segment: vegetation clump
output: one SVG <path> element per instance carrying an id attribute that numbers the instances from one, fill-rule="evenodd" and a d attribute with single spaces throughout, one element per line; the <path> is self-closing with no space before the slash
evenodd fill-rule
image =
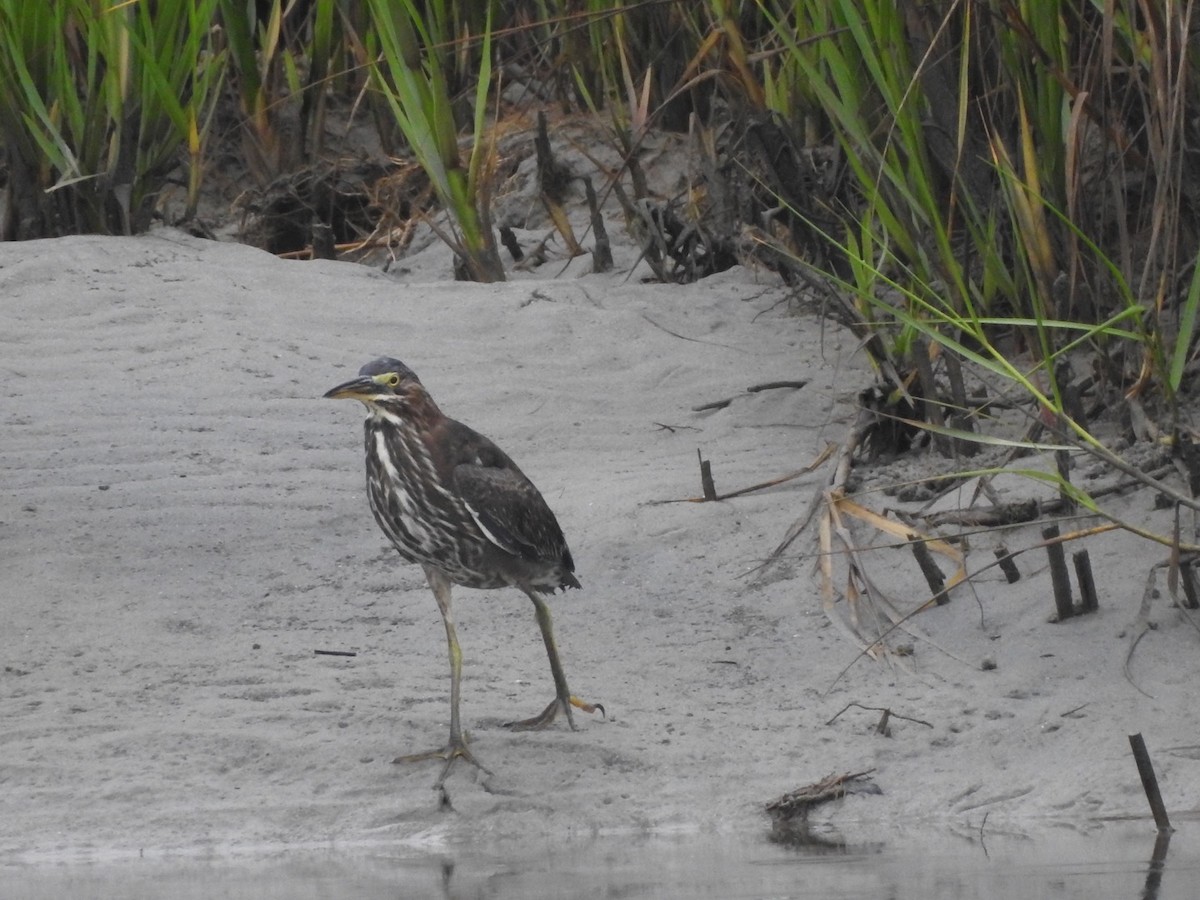
<path id="1" fill-rule="evenodd" d="M 593 252 L 598 271 L 612 264 L 602 209 L 617 210 L 657 279 L 688 282 L 743 261 L 772 268 L 856 331 L 879 372 L 879 388 L 868 407 L 877 420 L 917 418 L 939 452 L 965 455 L 991 409 L 1024 402 L 1033 427 L 1112 462 L 1088 422 L 1106 408 L 1121 407 L 1131 437 L 1184 443 L 1179 399 L 1194 371 L 1200 225 L 1196 3 L 1080 0 L 568 0 L 467 3 L 438 0 L 70 0 L 52 3 L 0 0 L 0 139 L 5 187 L 0 238 L 21 239 L 85 232 L 135 234 L 159 219 L 205 231 L 199 204 L 213 184 L 233 184 L 260 243 L 278 253 L 350 257 L 376 244 L 401 254 L 416 222 L 426 224 L 453 249 L 458 277 L 490 282 L 546 259 L 545 245 L 523 246 L 508 221 L 494 222 L 497 188 L 537 146 L 540 202 L 566 254 Z M 672 193 L 650 187 L 641 162 L 651 142 L 664 132 L 685 136 L 690 169 Z M 577 148 L 589 172 L 553 160 L 553 124 L 584 117 L 600 125 L 607 165 L 598 146 Z M 333 116 L 373 157 L 346 160 L 329 149 Z M 913 437 L 907 426 L 865 430 L 873 456 L 888 452 L 887 433 Z M 564 205 L 587 195 L 582 234 Z"/>

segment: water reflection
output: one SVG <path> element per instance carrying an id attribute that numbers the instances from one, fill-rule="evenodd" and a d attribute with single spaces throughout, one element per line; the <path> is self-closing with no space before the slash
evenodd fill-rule
<path id="1" fill-rule="evenodd" d="M 1146 876 L 1145 884 L 1142 895 L 1143 900 L 1160 900 L 1160 889 L 1168 851 L 1173 831 L 1164 831 L 1157 834 Z"/>
<path id="2" fill-rule="evenodd" d="M 1156 839 L 1146 824 L 1106 826 L 1091 836 L 1060 829 L 1035 836 L 989 834 L 986 854 L 977 834 L 897 834 L 895 840 L 859 846 L 827 831 L 793 842 L 709 836 L 604 839 L 512 853 L 462 847 L 434 854 L 380 847 L 290 853 L 252 860 L 132 861 L 128 863 L 50 866 L 0 866 L 0 897 L 42 900 L 79 897 L 172 898 L 183 900 L 216 897 L 266 900 L 398 900 L 409 897 L 466 900 L 564 898 L 821 898 L 827 900 L 1034 900 L 1041 898 L 1193 900 L 1200 882 L 1200 857 L 1195 839 L 1186 837 L 1171 848 L 1169 838 Z"/>

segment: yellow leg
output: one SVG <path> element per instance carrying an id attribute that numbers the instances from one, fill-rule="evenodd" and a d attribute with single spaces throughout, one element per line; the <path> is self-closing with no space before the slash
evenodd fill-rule
<path id="1" fill-rule="evenodd" d="M 604 714 L 604 708 L 598 704 L 591 704 L 571 695 L 557 649 L 553 633 L 550 608 L 541 596 L 529 588 L 522 588 L 535 605 L 535 612 L 549 659 L 556 690 L 556 697 L 542 712 L 532 718 L 506 723 L 507 727 L 517 730 L 537 730 L 549 726 L 561 712 L 565 714 L 571 730 L 577 730 L 572 713 L 572 706 L 589 713 L 599 710 Z"/>
<path id="2" fill-rule="evenodd" d="M 446 762 L 434 786 L 435 789 L 441 789 L 456 761 L 461 758 L 485 772 L 491 774 L 488 769 L 479 763 L 470 752 L 460 726 L 459 708 L 462 658 L 451 609 L 451 582 L 436 570 L 426 569 L 427 579 L 438 603 L 446 631 L 451 671 L 451 716 L 449 741 L 445 747 L 425 752 L 400 756 L 392 761 L 397 764 L 442 758 Z"/>

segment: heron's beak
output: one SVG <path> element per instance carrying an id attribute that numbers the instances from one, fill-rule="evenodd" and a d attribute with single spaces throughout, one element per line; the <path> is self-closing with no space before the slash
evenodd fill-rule
<path id="1" fill-rule="evenodd" d="M 337 386 L 322 395 L 327 399 L 353 399 L 364 400 L 378 396 L 383 392 L 380 385 L 370 376 L 362 376 Z"/>

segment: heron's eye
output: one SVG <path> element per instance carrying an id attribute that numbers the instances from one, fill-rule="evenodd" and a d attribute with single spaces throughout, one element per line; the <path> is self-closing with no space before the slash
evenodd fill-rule
<path id="1" fill-rule="evenodd" d="M 385 379 L 385 383 L 389 386 L 394 388 L 399 384 L 400 378 L 398 374 L 394 373 L 389 373 Z"/>

